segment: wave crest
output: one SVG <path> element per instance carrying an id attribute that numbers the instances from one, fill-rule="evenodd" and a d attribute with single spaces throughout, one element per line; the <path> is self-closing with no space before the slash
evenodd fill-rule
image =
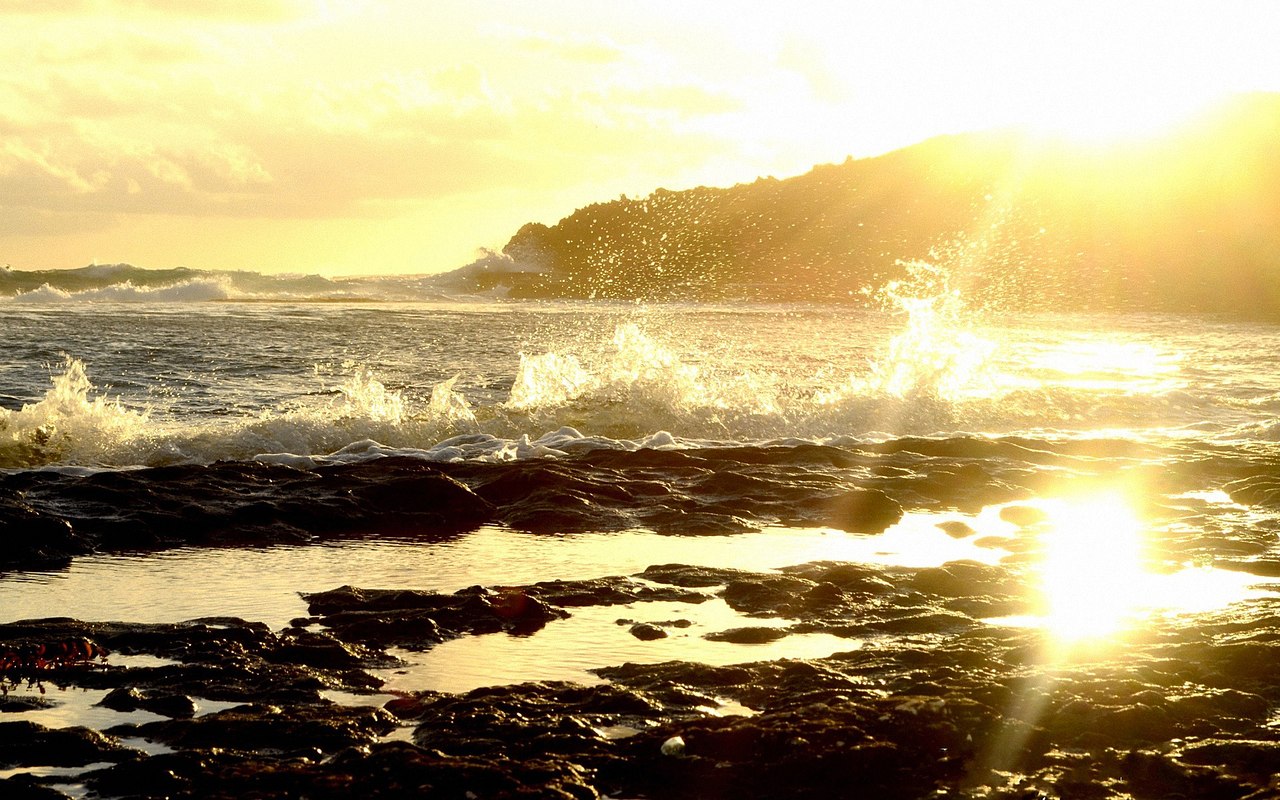
<path id="1" fill-rule="evenodd" d="M 148 413 L 127 409 L 117 401 L 93 394 L 94 388 L 87 376 L 83 363 L 67 356 L 62 374 L 52 376 L 52 386 L 41 400 L 15 411 L 0 409 L 0 467 L 18 467 L 60 463 L 90 465 L 130 463 L 129 445 L 145 436 Z"/>
<path id="2" fill-rule="evenodd" d="M 58 288 L 46 283 L 35 289 L 19 293 L 12 298 L 11 302 L 31 304 L 74 303 L 151 303 L 155 302 L 172 303 L 206 302 L 233 299 L 237 294 L 225 279 L 206 278 L 187 281 L 169 286 L 157 287 L 136 286 L 129 280 L 102 287 L 73 291 Z"/>

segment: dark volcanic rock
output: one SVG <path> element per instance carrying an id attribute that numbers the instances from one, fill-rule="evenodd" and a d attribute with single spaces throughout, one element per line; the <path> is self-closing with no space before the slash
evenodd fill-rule
<path id="1" fill-rule="evenodd" d="M 527 590 L 491 590 L 477 586 L 449 594 L 408 590 L 365 590 L 347 586 L 325 592 L 304 595 L 313 614 L 340 639 L 350 642 L 388 644 L 421 649 L 466 634 L 506 632 L 518 635 L 533 633 L 553 620 L 566 618 L 569 613 L 551 606 Z"/>
<path id="2" fill-rule="evenodd" d="M 79 766 L 97 762 L 126 760 L 140 756 L 137 751 L 124 747 L 113 737 L 82 727 L 50 729 L 29 721 L 2 721 L 0 725 L 0 768 L 20 766 Z"/>
<path id="3" fill-rule="evenodd" d="M 172 716 L 185 716 L 192 696 L 221 700 L 295 703 L 316 701 L 326 687 L 365 692 L 381 683 L 357 667 L 396 664 L 387 654 L 354 644 L 342 644 L 326 634 L 292 630 L 274 634 L 264 625 L 231 618 L 200 620 L 180 624 L 88 623 L 66 618 L 0 623 L 0 644 L 36 641 L 93 640 L 115 653 L 154 655 L 167 660 L 152 666 L 126 668 L 114 665 L 108 655 L 104 663 L 81 661 L 43 669 L 38 675 L 41 681 L 95 688 L 136 690 L 115 695 L 109 703 L 139 707 Z M 346 653 L 347 664 L 334 667 L 334 650 Z"/>
<path id="4" fill-rule="evenodd" d="M 69 522 L 51 514 L 41 512 L 24 502 L 20 493 L 0 489 L 0 529 L 5 532 L 4 547 L 0 549 L 0 570 L 14 568 L 28 569 L 61 567 L 69 563 L 72 556 L 90 552 L 90 545 L 75 535 Z"/>
<path id="5" fill-rule="evenodd" d="M 757 626 L 736 628 L 707 634 L 703 637 L 711 641 L 718 641 L 742 644 L 762 644 L 772 642 L 784 638 L 789 634 L 788 630 L 780 628 L 761 627 Z"/>
<path id="6" fill-rule="evenodd" d="M 178 797 L 217 800 L 317 798 L 323 800 L 357 797 L 381 799 L 423 797 L 463 800 L 470 798 L 546 798 L 564 800 L 592 800 L 598 797 L 587 771 L 572 762 L 553 757 L 537 760 L 455 757 L 396 741 L 365 748 L 349 748 L 322 762 L 305 759 L 283 760 L 260 756 L 208 755 L 189 753 L 166 755 L 93 773 L 87 783 L 102 796 Z"/>
<path id="7" fill-rule="evenodd" d="M 243 752 L 265 751 L 302 754 L 333 753 L 343 748 L 370 743 L 398 727 L 393 715 L 383 709 L 370 707 L 346 707 L 333 704 L 296 705 L 287 708 L 254 704 L 237 707 L 191 719 L 118 726 L 109 731 L 120 736 L 143 737 L 181 749 L 207 749 L 217 747 Z"/>
<path id="8" fill-rule="evenodd" d="M 525 588 L 525 592 L 555 606 L 567 607 L 620 605 L 639 602 L 662 601 L 682 602 L 697 604 L 710 599 L 710 595 L 676 586 L 651 586 L 628 577 L 614 577 L 576 581 L 556 581 L 540 582 Z M 661 583 L 662 576 L 647 570 L 638 577 Z"/>
<path id="9" fill-rule="evenodd" d="M 662 639 L 668 637 L 668 633 L 661 627 L 655 624 L 649 623 L 638 623 L 630 626 L 629 633 L 636 638 L 641 640 L 648 641 Z"/>
<path id="10" fill-rule="evenodd" d="M 901 504 L 881 491 L 873 489 L 855 489 L 831 501 L 825 523 L 831 527 L 854 533 L 879 533 L 899 521 L 904 513 Z"/>
<path id="11" fill-rule="evenodd" d="M 320 538 L 380 535 L 446 537 L 493 520 L 495 509 L 468 488 L 424 461 L 406 458 L 389 458 L 366 463 L 327 466 L 308 471 L 250 461 L 164 467 L 133 471 L 105 471 L 82 476 L 34 472 L 9 477 L 20 489 L 6 488 L 0 476 L 0 522 L 10 533 L 0 566 L 28 568 L 64 565 L 74 555 L 125 550 L 155 550 L 191 544 L 233 546 L 248 544 L 313 541 Z"/>
<path id="12" fill-rule="evenodd" d="M 65 749 L 81 759 L 122 761 L 84 776 L 89 789 L 103 796 L 235 798 L 440 796 L 519 797 L 827 798 L 847 795 L 892 798 L 1258 798 L 1270 796 L 1280 760 L 1271 723 L 1280 697 L 1280 601 L 1266 596 L 1212 615 L 1161 618 L 1109 641 L 1054 642 L 1046 630 L 981 624 L 972 615 L 1018 601 L 1028 581 L 1020 567 L 962 562 L 920 570 L 818 561 L 764 574 L 663 564 L 640 575 L 449 593 L 342 588 L 307 596 L 313 616 L 328 629 L 275 631 L 239 619 L 210 619 L 177 626 L 44 620 L 0 625 L 0 643 L 91 639 L 118 653 L 146 653 L 168 659 L 149 666 L 68 664 L 48 673 L 51 684 L 115 689 L 103 704 L 128 709 L 167 697 L 239 700 L 239 706 L 204 716 L 116 726 L 106 734 L 145 737 L 179 751 L 147 757 L 116 748 L 110 735 L 86 744 L 72 731 Z M 494 632 L 525 633 L 566 615 L 564 607 L 629 605 L 643 621 L 643 602 L 705 599 L 716 594 L 745 614 L 785 619 L 785 627 L 741 626 L 709 634 L 740 650 L 784 634 L 818 631 L 851 637 L 849 650 L 823 658 L 711 666 L 695 663 L 627 664 L 594 670 L 608 683 L 586 686 L 551 681 L 485 688 L 462 694 L 401 691 L 382 708 L 342 706 L 321 698 L 326 687 L 367 692 L 379 682 L 363 670 L 391 666 L 387 645 Z M 15 747 L 66 734 L 25 724 L 9 736 Z M 28 766 L 65 748 L 51 739 L 20 757 Z"/>
<path id="13" fill-rule="evenodd" d="M 196 715 L 196 703 L 186 695 L 154 691 L 145 693 L 133 687 L 121 687 L 110 692 L 97 704 L 114 710 L 126 712 L 140 709 L 171 718 L 190 718 Z"/>
<path id="14" fill-rule="evenodd" d="M 937 524 L 937 527 L 952 538 L 961 539 L 965 538 L 974 534 L 975 530 L 967 523 L 957 520 L 949 520 Z"/>
<path id="15" fill-rule="evenodd" d="M 751 575 L 742 570 L 716 568 L 675 564 L 649 566 L 637 576 L 649 581 L 689 588 L 709 587 L 723 585 L 734 579 Z"/>
<path id="16" fill-rule="evenodd" d="M 5 694 L 0 697 L 0 713 L 22 713 L 56 707 L 58 703 L 44 696 L 29 696 Z"/>

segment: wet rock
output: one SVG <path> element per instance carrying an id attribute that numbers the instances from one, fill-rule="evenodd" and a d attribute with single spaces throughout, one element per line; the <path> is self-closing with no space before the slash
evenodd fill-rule
<path id="1" fill-rule="evenodd" d="M 111 663 L 65 675 L 68 684 L 121 688 L 112 701 L 127 704 L 166 694 L 242 700 L 238 707 L 197 718 L 118 726 L 111 735 L 145 736 L 181 752 L 128 761 L 85 777 L 90 789 L 102 795 L 234 797 L 479 796 L 828 798 L 846 789 L 873 797 L 1266 797 L 1280 764 L 1268 723 L 1280 695 L 1280 607 L 1269 597 L 1212 617 L 1162 619 L 1117 641 L 1056 648 L 1043 630 L 985 626 L 972 617 L 1024 601 L 1026 574 L 1014 567 L 958 562 L 932 569 L 879 569 L 867 565 L 817 562 L 765 573 L 664 565 L 630 577 L 463 590 L 454 594 L 343 588 L 310 596 L 314 618 L 329 628 L 277 632 L 234 618 L 158 627 L 55 619 L 0 625 L 0 642 L 89 635 L 117 652 L 162 654 L 173 662 L 125 669 Z M 342 686 L 354 692 L 377 684 L 364 669 L 388 663 L 379 626 L 427 626 L 441 637 L 523 629 L 566 614 L 563 608 L 630 604 L 633 615 L 662 630 L 640 603 L 713 594 L 717 585 L 725 600 L 744 613 L 787 618 L 785 628 L 746 625 L 714 636 L 746 644 L 793 632 L 823 631 L 854 638 L 849 650 L 823 659 L 766 661 L 717 667 L 693 663 L 631 664 L 594 670 L 609 683 L 589 686 L 550 682 L 486 688 L 460 695 L 406 691 L 379 708 L 347 708 L 320 699 L 321 689 Z M 1017 757 L 990 764 L 996 743 L 1017 741 Z M 413 744 L 381 740 L 408 722 L 413 724 Z M 751 710 L 747 715 L 718 717 L 714 711 L 738 704 Z M 662 755 L 663 743 L 684 741 L 680 755 Z"/>
<path id="2" fill-rule="evenodd" d="M 873 489 L 856 489 L 830 501 L 825 524 L 831 527 L 853 533 L 880 533 L 900 520 L 904 513 L 901 504 L 881 491 Z"/>
<path id="3" fill-rule="evenodd" d="M 62 567 L 70 563 L 72 556 L 90 552 L 93 545 L 76 535 L 68 521 L 51 514 L 41 512 L 24 501 L 20 493 L 0 489 L 0 530 L 5 530 L 4 547 L 0 549 L 0 570 L 16 568 L 29 569 Z"/>
<path id="4" fill-rule="evenodd" d="M 171 718 L 194 718 L 197 709 L 194 701 L 186 695 L 160 692 L 152 692 L 144 693 L 135 687 L 121 687 L 111 691 L 97 704 L 117 711 L 128 712 L 140 709 Z"/>
<path id="5" fill-rule="evenodd" d="M 723 585 L 733 580 L 751 574 L 741 570 L 674 564 L 649 566 L 637 577 L 653 582 L 688 588 L 703 588 Z"/>
<path id="6" fill-rule="evenodd" d="M 721 591 L 721 596 L 730 607 L 740 612 L 757 614 L 778 613 L 782 608 L 790 606 L 799 596 L 813 588 L 815 584 L 811 581 L 796 577 L 784 575 L 773 576 L 761 575 L 732 581 Z"/>
<path id="7" fill-rule="evenodd" d="M 242 768 L 246 763 L 244 759 L 222 753 L 205 754 L 183 753 L 163 754 L 86 773 L 86 783 L 102 797 L 172 798 L 191 795 L 198 782 L 204 788 L 202 777 L 211 777 L 219 770 L 231 770 Z M 270 772 L 266 764 L 259 775 L 266 777 Z"/>
<path id="8" fill-rule="evenodd" d="M 1048 517 L 1046 512 L 1034 506 L 1016 505 L 1010 505 L 1000 509 L 999 518 L 1021 528 L 1036 526 L 1046 521 Z"/>
<path id="9" fill-rule="evenodd" d="M 754 626 L 735 628 L 706 634 L 703 638 L 712 641 L 718 641 L 742 644 L 763 644 L 773 642 L 786 637 L 790 633 L 787 629 Z"/>
<path id="10" fill-rule="evenodd" d="M 459 756 L 501 756 L 509 758 L 541 758 L 552 752 L 573 757 L 581 763 L 591 762 L 616 750 L 616 742 L 601 731 L 604 727 L 631 724 L 643 729 L 672 713 L 697 714 L 692 705 L 709 702 L 704 695 L 689 699 L 678 707 L 667 707 L 646 692 L 626 687 L 604 685 L 587 687 L 557 682 L 540 682 L 507 687 L 479 689 L 462 696 L 441 698 L 424 706 L 413 739 L 420 746 Z"/>
<path id="11" fill-rule="evenodd" d="M 836 584 L 824 581 L 811 588 L 799 598 L 799 602 L 808 607 L 816 609 L 820 609 L 844 604 L 849 598 L 845 590 Z"/>
<path id="12" fill-rule="evenodd" d="M 222 748 L 241 752 L 264 751 L 302 754 L 333 753 L 343 748 L 370 743 L 399 726 L 390 713 L 380 708 L 363 706 L 348 707 L 331 704 L 298 705 L 287 707 L 255 704 L 237 707 L 191 719 L 118 726 L 109 730 L 116 735 L 147 738 L 180 749 Z"/>
<path id="13" fill-rule="evenodd" d="M 0 714 L 7 713 L 22 713 L 56 707 L 58 703 L 46 696 L 6 694 L 0 695 Z"/>
<path id="14" fill-rule="evenodd" d="M 335 636 L 346 642 L 399 646 L 422 649 L 462 635 L 502 632 L 523 635 L 537 631 L 551 621 L 566 618 L 569 613 L 544 602 L 532 591 L 517 589 L 495 591 L 476 586 L 450 594 L 404 590 L 363 590 L 348 586 L 325 592 L 303 595 L 310 609 Z"/>
<path id="15" fill-rule="evenodd" d="M 66 800 L 69 796 L 47 785 L 41 783 L 39 779 L 29 774 L 22 773 L 7 779 L 0 779 L 0 795 L 9 800 Z"/>
<path id="16" fill-rule="evenodd" d="M 180 624 L 90 623 L 64 618 L 0 624 L 0 644 L 27 642 L 91 641 L 116 653 L 153 655 L 164 658 L 153 665 L 127 668 L 116 666 L 108 655 L 105 662 L 75 661 L 39 673 L 42 680 L 90 688 L 133 688 L 139 693 L 131 701 L 153 706 L 161 713 L 183 716 L 192 696 L 221 700 L 276 702 L 310 702 L 318 700 L 320 690 L 333 687 L 362 692 L 380 683 L 358 667 L 317 667 L 291 662 L 291 657 L 310 661 L 316 652 L 308 644 L 327 652 L 330 648 L 317 644 L 325 640 L 336 645 L 328 634 L 272 632 L 264 625 L 231 618 L 198 620 Z M 383 652 L 346 644 L 343 651 L 367 667 L 397 663 Z M 116 696 L 112 702 L 131 702 L 128 693 Z"/>
<path id="17" fill-rule="evenodd" d="M 638 623 L 630 627 L 629 632 L 633 637 L 644 641 L 648 641 L 667 638 L 669 634 L 661 627 L 651 623 Z"/>
<path id="18" fill-rule="evenodd" d="M 988 565 L 973 561 L 954 561 L 940 567 L 920 569 L 911 580 L 910 585 L 914 590 L 944 597 L 957 597 L 1019 594 L 1021 589 L 1019 581 L 1005 567 Z"/>
<path id="19" fill-rule="evenodd" d="M 419 531 L 436 532 L 454 530 L 470 530 L 492 519 L 494 511 L 493 507 L 467 487 L 447 475 L 441 474 L 430 465 L 414 459 L 398 459 L 389 464 L 384 460 L 317 469 L 323 484 L 333 484 L 354 499 L 359 509 L 368 513 L 371 520 L 402 535 Z"/>
<path id="20" fill-rule="evenodd" d="M 103 796 L 198 797 L 210 800 L 236 800 L 250 796 L 259 800 L 283 800 L 300 797 L 323 798 L 376 798 L 435 797 L 452 799 L 533 797 L 566 800 L 593 800 L 600 796 L 591 785 L 589 771 L 571 762 L 556 758 L 517 761 L 512 759 L 453 757 L 399 742 L 388 742 L 364 748 L 350 748 L 322 762 L 301 759 L 285 760 L 256 756 L 197 757 L 186 754 L 158 757 L 137 765 L 126 765 L 92 774 L 89 786 Z"/>
<path id="21" fill-rule="evenodd" d="M 0 556 L 0 568 L 31 568 L 63 565 L 73 556 L 93 552 L 164 549 L 182 545 L 230 546 L 383 534 L 447 537 L 494 520 L 495 509 L 487 502 L 434 465 L 412 458 L 386 458 L 373 462 L 333 465 L 310 471 L 250 461 L 164 467 L 129 472 L 107 471 L 83 476 L 27 473 L 12 478 L 23 486 L 21 492 L 0 485 L 0 521 L 7 530 L 21 531 Z"/>
<path id="22" fill-rule="evenodd" d="M 1270 474 L 1264 474 L 1240 479 L 1226 484 L 1223 489 L 1234 502 L 1244 505 L 1262 505 L 1272 507 L 1280 506 L 1280 479 Z"/>
<path id="23" fill-rule="evenodd" d="M 1222 558 L 1215 560 L 1214 567 L 1242 572 L 1262 577 L 1273 578 L 1280 577 L 1280 559 L 1263 557 L 1246 559 Z"/>
<path id="24" fill-rule="evenodd" d="M 1153 797 L 1219 798 L 1223 800 L 1254 795 L 1254 790 L 1262 788 L 1256 785 L 1251 788 L 1212 769 L 1192 767 L 1177 763 L 1166 755 L 1145 750 L 1135 750 L 1125 753 L 1119 760 L 1119 770 L 1134 796 Z M 1095 776 L 1090 789 L 1098 783 L 1101 776 Z"/>
<path id="25" fill-rule="evenodd" d="M 885 571 L 861 565 L 830 562 L 816 562 L 810 564 L 788 567 L 781 570 L 786 574 L 797 576 L 818 584 L 831 584 L 848 593 L 885 594 L 895 590 L 894 584 L 887 580 Z"/>
<path id="26" fill-rule="evenodd" d="M 520 590 L 547 603 L 564 608 L 631 604 L 636 602 L 665 601 L 696 603 L 705 602 L 711 596 L 701 592 L 689 591 L 679 586 L 652 586 L 627 577 L 608 578 L 574 581 L 550 581 L 536 583 Z M 658 575 L 647 570 L 640 577 L 655 580 L 651 575 Z"/>
<path id="27" fill-rule="evenodd" d="M 1186 745 L 1176 756 L 1183 763 L 1205 766 L 1223 766 L 1232 771 L 1255 776 L 1271 776 L 1280 773 L 1280 743 L 1272 740 L 1232 740 L 1210 739 Z"/>
<path id="28" fill-rule="evenodd" d="M 938 523 L 937 527 L 949 536 L 956 539 L 961 539 L 966 538 L 972 535 L 976 532 L 974 528 L 967 523 L 957 520 L 949 520 Z"/>
<path id="29" fill-rule="evenodd" d="M 121 761 L 139 757 L 138 751 L 124 747 L 113 737 L 82 727 L 51 729 L 32 722 L 22 720 L 0 722 L 0 768 L 23 766 L 79 766 L 102 761 Z"/>
<path id="30" fill-rule="evenodd" d="M 1232 689 L 1212 690 L 1186 695 L 1175 696 L 1168 698 L 1168 706 L 1170 713 L 1181 720 L 1212 719 L 1222 720 L 1226 718 L 1261 721 L 1266 719 L 1271 709 L 1271 704 L 1264 698 L 1259 695 Z"/>

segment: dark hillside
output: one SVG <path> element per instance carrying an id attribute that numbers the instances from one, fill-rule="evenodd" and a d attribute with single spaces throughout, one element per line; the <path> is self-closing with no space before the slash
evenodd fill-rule
<path id="1" fill-rule="evenodd" d="M 524 226 L 503 250 L 515 259 L 547 268 L 545 278 L 519 287 L 524 295 L 577 297 L 804 300 L 859 298 L 862 291 L 902 272 L 900 260 L 929 259 L 949 266 L 958 285 L 976 302 L 1000 305 L 1199 311 L 1271 316 L 1280 306 L 1280 95 L 1256 95 L 1236 100 L 1166 138 L 1108 149 L 1086 149 L 1004 133 L 941 137 L 879 157 L 816 167 L 807 174 L 782 180 L 767 178 L 728 188 L 698 188 L 590 205 L 549 227 L 535 223 Z"/>

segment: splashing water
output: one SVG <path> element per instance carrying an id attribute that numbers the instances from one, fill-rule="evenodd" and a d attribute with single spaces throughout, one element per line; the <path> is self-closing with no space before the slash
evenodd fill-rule
<path id="1" fill-rule="evenodd" d="M 370 309 L 232 307 L 140 315 L 111 309 L 75 312 L 110 325 L 111 341 L 130 343 L 147 326 L 166 325 L 179 335 L 171 354 L 147 344 L 109 351 L 64 331 L 59 336 L 95 359 L 90 365 L 123 386 L 119 401 L 97 396 L 79 361 L 70 361 L 49 391 L 41 376 L 26 385 L 16 380 L 0 398 L 0 466 L 140 466 L 260 458 L 316 464 L 356 445 L 371 458 L 390 451 L 451 459 L 488 456 L 512 442 L 519 457 L 536 456 L 547 432 L 573 429 L 576 440 L 548 446 L 566 453 L 594 446 L 631 447 L 661 434 L 690 447 L 706 442 L 837 439 L 843 437 L 1097 427 L 1141 429 L 1199 419 L 1206 408 L 1176 346 L 1159 329 L 1122 335 L 1059 323 L 978 328 L 945 269 L 919 262 L 874 295 L 889 314 L 845 309 L 744 309 L 573 307 L 573 317 L 541 306 L 515 311 L 469 310 L 449 318 L 448 326 L 465 325 L 470 343 L 496 332 L 494 347 L 482 351 L 468 343 L 466 368 L 438 309 L 378 310 L 403 335 L 440 329 L 398 363 L 385 357 L 385 341 L 366 333 Z M 1278 438 L 1273 417 L 1280 393 L 1271 386 L 1218 404 L 1231 426 L 1245 420 L 1250 437 Z M 265 347 L 233 355 L 213 332 L 229 318 L 261 332 L 262 342 L 301 341 L 299 356 L 274 365 Z M 14 311 L 16 323 L 48 327 L 65 315 Z M 315 367 L 320 386 L 298 372 L 310 364 L 329 365 L 336 351 L 348 358 L 335 376 L 330 366 Z M 447 376 L 462 369 L 453 379 L 423 383 L 423 375 Z M 1274 351 L 1251 331 L 1258 353 Z M 216 356 L 199 368 L 201 347 Z M 365 345 L 337 351 L 362 335 Z"/>
<path id="2" fill-rule="evenodd" d="M 906 328 L 891 340 L 883 358 L 872 363 L 870 373 L 862 382 L 863 392 L 901 398 L 928 398 L 950 403 L 991 395 L 990 361 L 995 349 L 994 343 L 966 330 L 963 321 L 965 307 L 959 291 L 951 287 L 949 273 L 943 268 L 924 261 L 905 263 L 907 278 L 886 284 L 875 296 L 887 310 L 907 314 Z"/>
<path id="3" fill-rule="evenodd" d="M 83 362 L 67 356 L 62 374 L 52 376 L 53 386 L 39 402 L 24 405 L 16 412 L 0 409 L 0 466 L 26 466 L 57 462 L 85 465 L 103 464 L 114 457 L 121 446 L 142 436 L 148 421 L 148 413 L 128 410 L 119 403 L 101 396 L 90 397 L 94 387 L 87 376 Z"/>
<path id="4" fill-rule="evenodd" d="M 370 370 L 362 367 L 338 387 L 344 399 L 344 404 L 339 413 L 341 417 L 366 419 L 396 425 L 400 424 L 405 418 L 405 401 L 400 391 L 388 391 L 384 385 L 374 377 Z"/>
<path id="5" fill-rule="evenodd" d="M 520 364 L 506 406 L 515 410 L 526 410 L 544 407 L 556 407 L 575 400 L 598 385 L 598 381 L 583 368 L 575 356 L 549 352 L 536 356 L 520 355 Z"/>
<path id="6" fill-rule="evenodd" d="M 460 376 L 456 375 L 451 378 L 435 385 L 432 389 L 428 406 L 429 417 L 447 422 L 456 426 L 464 425 L 468 426 L 476 424 L 476 417 L 465 397 L 454 389 Z"/>

